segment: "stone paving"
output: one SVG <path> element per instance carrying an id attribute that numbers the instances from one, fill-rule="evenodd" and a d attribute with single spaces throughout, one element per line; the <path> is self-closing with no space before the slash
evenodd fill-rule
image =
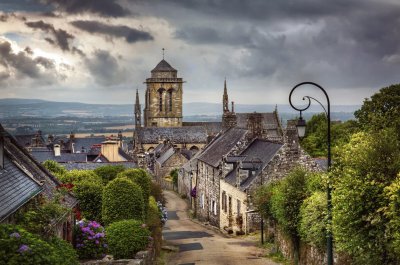
<path id="1" fill-rule="evenodd" d="M 255 242 L 242 238 L 230 238 L 217 231 L 208 228 L 189 219 L 187 215 L 187 203 L 174 193 L 170 191 L 163 191 L 167 200 L 168 220 L 163 230 L 163 236 L 168 244 L 176 246 L 180 251 L 170 256 L 167 265 L 244 265 L 248 264 L 261 265 L 280 265 L 266 258 L 265 259 L 263 250 L 257 247 Z"/>

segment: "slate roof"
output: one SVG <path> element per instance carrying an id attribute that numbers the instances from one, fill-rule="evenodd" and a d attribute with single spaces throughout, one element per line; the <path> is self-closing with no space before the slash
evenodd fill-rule
<path id="1" fill-rule="evenodd" d="M 168 127 L 170 128 L 162 127 L 152 127 L 142 128 L 138 130 L 138 134 L 141 140 L 142 144 L 154 144 L 159 142 L 159 140 L 164 140 L 169 139 L 171 143 L 175 144 L 184 143 L 207 143 L 207 132 L 205 128 L 201 126 L 194 126 L 190 127 Z"/>
<path id="2" fill-rule="evenodd" d="M 31 176 L 20 168 L 15 161 L 11 161 L 9 157 L 5 157 L 4 162 L 4 168 L 0 170 L 0 200 L 1 204 L 0 209 L 0 222 L 6 218 L 17 210 L 27 202 L 31 199 L 37 195 L 42 192 L 42 185 L 39 183 Z"/>
<path id="3" fill-rule="evenodd" d="M 262 116 L 262 121 L 264 129 L 278 129 L 279 127 L 279 121 L 277 120 L 277 116 L 272 112 L 268 113 L 260 113 Z M 249 114 L 253 114 L 251 113 L 236 113 L 237 119 L 237 127 L 243 128 L 247 128 L 247 119 Z"/>
<path id="4" fill-rule="evenodd" d="M 157 65 L 151 72 L 176 72 L 177 70 L 172 67 L 168 62 L 163 59 L 163 60 L 160 61 Z"/>
<path id="5" fill-rule="evenodd" d="M 242 169 L 251 169 L 255 168 L 256 170 L 255 174 L 251 175 L 247 178 L 241 181 L 240 185 L 240 189 L 244 190 L 248 188 L 256 177 L 260 174 L 262 169 L 264 169 L 273 158 L 284 145 L 279 143 L 274 143 L 267 140 L 255 139 L 249 144 L 245 150 L 244 149 L 238 157 L 236 155 L 237 161 L 242 161 Z M 234 186 L 236 185 L 236 170 L 234 169 L 230 172 L 229 172 L 225 178 L 225 181 Z M 256 165 L 262 162 L 262 167 Z M 234 160 L 233 157 L 228 157 L 229 159 Z"/>
<path id="6" fill-rule="evenodd" d="M 87 160 L 87 154 L 85 153 L 71 153 L 61 152 L 61 156 L 56 156 L 54 155 L 54 151 L 50 150 L 32 150 L 31 153 L 34 158 L 39 162 L 43 162 L 47 160 L 52 160 L 60 163 L 77 162 L 86 162 Z"/>
<path id="7" fill-rule="evenodd" d="M 196 126 L 201 126 L 205 128 L 208 135 L 215 135 L 219 133 L 222 129 L 222 122 L 183 122 L 183 127 Z"/>
<path id="8" fill-rule="evenodd" d="M 170 157 L 174 155 L 175 151 L 173 147 L 171 147 L 169 148 L 160 155 L 161 156 L 157 158 L 156 161 L 157 162 L 161 165 L 165 163 Z"/>
<path id="9" fill-rule="evenodd" d="M 37 134 L 27 134 L 25 135 L 15 135 L 14 137 L 19 144 L 24 147 L 29 146 L 32 144 L 32 139 L 36 138 L 37 136 Z M 39 135 L 39 145 L 44 145 L 45 143 L 45 141 L 42 135 Z"/>
<path id="10" fill-rule="evenodd" d="M 14 164 L 18 164 L 18 168 L 25 172 L 33 177 L 34 181 L 38 183 L 42 183 L 42 193 L 46 198 L 50 200 L 54 198 L 56 189 L 61 183 L 45 168 L 29 154 L 27 150 L 18 144 L 18 143 L 10 134 L 5 131 L 0 124 L 0 132 L 4 137 L 4 151 L 5 156 L 9 161 L 13 161 Z M 70 193 L 66 193 L 63 203 L 65 207 L 73 208 L 77 203 L 76 198 Z M 11 172 L 13 171 L 4 171 L 2 178 L 3 177 L 12 177 Z M 1 203 L 0 208 L 4 207 L 3 203 Z"/>
<path id="11" fill-rule="evenodd" d="M 214 139 L 201 153 L 198 158 L 200 160 L 214 167 L 218 166 L 223 156 L 228 154 L 245 135 L 247 130 L 239 128 L 230 128 L 225 132 L 218 135 Z"/>
<path id="12" fill-rule="evenodd" d="M 68 163 L 61 165 L 63 166 L 68 170 L 75 170 L 73 169 L 82 170 L 92 170 L 97 168 L 100 167 L 108 165 L 122 165 L 126 167 L 127 168 L 137 168 L 137 164 L 131 161 L 127 162 L 104 162 L 100 163 L 92 162 L 82 163 L 78 162 L 72 163 Z"/>
<path id="13" fill-rule="evenodd" d="M 105 136 L 97 136 L 95 137 L 74 138 L 72 141 L 74 144 L 75 153 L 77 151 L 81 151 L 83 146 L 85 148 L 86 152 L 90 152 L 89 151 L 93 145 L 97 145 L 107 140 Z"/>

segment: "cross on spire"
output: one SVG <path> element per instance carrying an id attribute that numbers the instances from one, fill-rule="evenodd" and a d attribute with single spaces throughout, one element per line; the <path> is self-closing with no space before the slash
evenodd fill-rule
<path id="1" fill-rule="evenodd" d="M 163 59 L 164 61 L 164 56 L 165 50 L 163 47 L 162 50 Z"/>

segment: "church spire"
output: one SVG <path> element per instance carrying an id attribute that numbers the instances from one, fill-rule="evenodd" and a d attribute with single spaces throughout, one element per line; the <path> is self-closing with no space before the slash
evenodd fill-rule
<path id="1" fill-rule="evenodd" d="M 229 112 L 229 103 L 227 90 L 226 79 L 225 77 L 224 86 L 223 103 L 223 111 L 224 113 Z"/>
<path id="2" fill-rule="evenodd" d="M 139 96 L 138 89 L 136 91 L 135 111 L 135 129 L 141 127 L 141 109 L 139 100 Z"/>

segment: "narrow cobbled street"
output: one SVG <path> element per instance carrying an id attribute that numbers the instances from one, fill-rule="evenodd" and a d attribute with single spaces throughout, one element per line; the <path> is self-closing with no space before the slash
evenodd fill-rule
<path id="1" fill-rule="evenodd" d="M 167 200 L 168 220 L 163 231 L 163 236 L 169 245 L 175 246 L 180 250 L 176 253 L 174 253 L 170 256 L 167 264 L 174 265 L 243 265 L 247 264 L 262 265 L 279 265 L 263 257 L 263 249 L 257 248 L 255 242 L 241 238 L 231 238 L 227 237 L 222 234 L 190 220 L 187 215 L 187 206 L 186 202 L 174 193 L 166 190 L 164 193 Z"/>

